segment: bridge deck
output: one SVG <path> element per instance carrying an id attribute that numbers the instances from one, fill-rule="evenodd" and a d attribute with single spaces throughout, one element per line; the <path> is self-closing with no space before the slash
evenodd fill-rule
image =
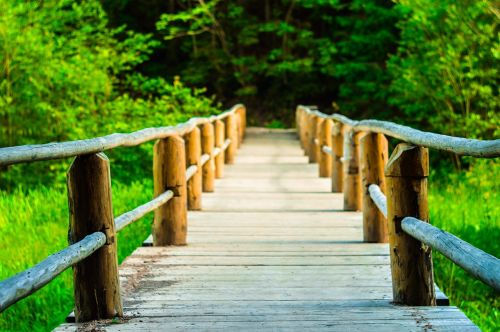
<path id="1" fill-rule="evenodd" d="M 370 331 L 379 330 L 390 331 L 479 330 L 455 307 L 416 307 L 396 306 L 391 304 L 392 294 L 388 250 L 387 244 L 367 244 L 362 242 L 361 213 L 342 211 L 342 195 L 329 193 L 330 180 L 317 178 L 317 166 L 308 164 L 293 133 L 284 131 L 249 130 L 247 138 L 239 153 L 236 164 L 225 168 L 225 178 L 216 182 L 216 193 L 203 194 L 203 212 L 189 212 L 189 246 L 163 248 L 143 247 L 136 250 L 122 265 L 120 270 L 126 318 L 122 324 L 108 322 L 93 323 L 85 327 L 117 331 L 170 330 L 316 330 L 342 331 L 351 330 Z M 59 331 L 77 330 L 77 324 L 62 324 Z"/>

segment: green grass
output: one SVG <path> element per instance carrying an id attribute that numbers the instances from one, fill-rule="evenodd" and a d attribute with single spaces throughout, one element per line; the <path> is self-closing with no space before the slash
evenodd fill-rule
<path id="1" fill-rule="evenodd" d="M 468 173 L 454 174 L 440 180 L 435 176 L 431 178 L 429 200 L 431 223 L 436 226 L 453 234 L 492 255 L 500 258 L 500 194 L 499 190 L 500 164 L 494 161 L 490 162 L 480 163 Z M 449 298 L 452 304 L 457 306 L 476 324 L 484 331 L 500 331 L 500 296 L 491 288 L 482 283 L 454 264 L 441 254 L 434 252 L 433 256 L 435 279 L 437 284 Z"/>
<path id="2" fill-rule="evenodd" d="M 0 193 L 0 258 L 0 281 L 35 264 L 49 255 L 67 246 L 68 209 L 65 188 L 54 189 L 39 188 L 28 192 L 18 190 L 11 194 Z M 430 182 L 430 195 L 431 223 L 454 234 L 491 254 L 498 257 L 500 253 L 500 200 L 497 183 L 500 173 L 499 164 L 490 163 L 473 169 L 470 173 L 437 178 L 433 176 Z M 0 315 L 0 331 L 45 331 L 50 330 L 62 322 L 73 306 L 72 279 L 71 271 L 66 271 L 43 289 L 14 305 Z M 437 253 L 434 253 L 435 279 L 439 286 L 450 298 L 453 305 L 457 305 L 484 331 L 499 331 L 499 296 L 490 288 L 470 277 L 462 270 Z M 149 181 L 145 183 L 134 183 L 130 185 L 113 184 L 113 200 L 115 216 L 151 199 L 152 185 Z M 150 215 L 129 226 L 118 235 L 118 253 L 120 262 L 136 248 L 150 232 L 152 216 Z"/>
<path id="3" fill-rule="evenodd" d="M 33 265 L 42 260 L 47 256 L 67 246 L 68 218 L 67 198 L 65 189 L 54 189 L 41 188 L 26 192 L 18 190 L 10 194 L 0 193 L 0 239 L 0 281 Z M 0 331 L 48 331 L 59 325 L 72 310 L 73 304 L 72 271 L 67 270 L 46 286 L 36 293 L 12 306 L 0 315 Z M 137 182 L 127 186 L 113 183 L 113 202 L 116 216 L 150 200 L 152 196 L 152 186 L 151 182 L 141 183 Z M 118 257 L 120 262 L 139 246 L 150 232 L 153 215 L 149 215 L 124 229 L 118 236 Z"/>

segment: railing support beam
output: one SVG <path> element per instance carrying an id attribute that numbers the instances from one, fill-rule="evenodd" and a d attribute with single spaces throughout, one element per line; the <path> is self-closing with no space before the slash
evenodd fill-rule
<path id="1" fill-rule="evenodd" d="M 225 119 L 225 130 L 226 138 L 231 140 L 231 141 L 225 152 L 225 164 L 234 164 L 238 144 L 237 140 L 238 140 L 237 126 L 235 114 L 229 114 Z"/>
<path id="2" fill-rule="evenodd" d="M 156 197 L 168 190 L 174 191 L 174 197 L 167 203 L 155 210 L 153 230 L 153 246 L 186 245 L 187 227 L 187 200 L 186 177 L 186 167 L 185 144 L 183 139 L 178 136 L 171 136 L 157 141 L 154 147 L 154 159 L 153 163 L 154 183 L 154 192 Z"/>
<path id="3" fill-rule="evenodd" d="M 360 162 L 360 153 L 359 142 L 361 134 L 363 133 L 351 131 L 344 135 L 344 159 L 343 163 L 344 179 L 343 191 L 344 193 L 344 210 L 349 211 L 360 211 L 362 208 L 362 192 L 361 185 Z"/>
<path id="4" fill-rule="evenodd" d="M 221 149 L 219 153 L 215 158 L 215 177 L 218 179 L 222 178 L 224 173 L 225 155 L 224 151 L 221 150 L 224 144 L 225 138 L 225 126 L 222 120 L 216 120 L 214 128 L 215 128 L 215 147 Z"/>
<path id="5" fill-rule="evenodd" d="M 75 306 L 75 315 L 77 323 L 100 319 L 112 318 L 116 316 L 123 316 L 118 275 L 118 268 L 115 227 L 112 208 L 112 196 L 111 192 L 109 159 L 102 153 L 78 156 L 70 167 L 67 178 L 70 221 L 69 239 L 72 244 L 95 232 L 103 232 L 106 236 L 106 244 L 84 260 L 73 266 Z"/>
<path id="6" fill-rule="evenodd" d="M 201 210 L 202 206 L 202 178 L 201 155 L 201 137 L 199 128 L 195 127 L 192 131 L 184 135 L 186 151 L 186 167 L 196 165 L 197 169 L 193 176 L 187 181 L 187 204 L 188 210 Z"/>
<path id="7" fill-rule="evenodd" d="M 203 192 L 214 192 L 215 172 L 215 164 L 213 154 L 214 142 L 215 144 L 214 135 L 214 128 L 213 124 L 209 123 L 205 123 L 202 127 L 201 134 L 202 132 L 202 153 L 210 155 L 210 159 L 203 165 L 202 170 L 202 186 Z"/>
<path id="8" fill-rule="evenodd" d="M 343 183 L 344 179 L 343 172 L 343 162 L 342 162 L 344 150 L 344 132 L 345 126 L 339 122 L 335 122 L 332 131 L 332 149 L 333 153 L 332 166 L 332 192 L 339 193 L 343 192 Z"/>
<path id="9" fill-rule="evenodd" d="M 384 169 L 388 159 L 388 142 L 383 134 L 374 133 L 370 133 L 361 138 L 361 170 L 362 180 L 363 202 L 363 236 L 365 242 L 371 242 L 384 243 L 388 242 L 387 226 L 387 222 L 385 217 L 379 210 L 371 198 L 368 189 L 369 185 L 374 184 L 378 185 L 382 192 L 385 192 L 386 186 L 385 182 Z"/>
<path id="10" fill-rule="evenodd" d="M 327 178 L 332 176 L 332 159 L 333 159 L 332 155 L 323 151 L 321 147 L 326 146 L 332 149 L 332 135 L 333 121 L 329 119 L 326 119 L 321 122 L 320 128 L 319 139 L 320 154 L 319 163 L 319 176 L 322 177 L 327 177 Z"/>
<path id="11" fill-rule="evenodd" d="M 428 149 L 414 146 L 402 142 L 396 147 L 389 160 L 385 170 L 387 185 L 387 209 L 393 291 L 394 302 L 406 305 L 425 306 L 436 305 L 433 275 L 431 248 L 425 245 L 404 232 L 401 227 L 401 222 L 404 217 L 411 216 L 429 222 L 429 212 L 427 198 L 427 179 L 429 172 L 429 164 Z"/>

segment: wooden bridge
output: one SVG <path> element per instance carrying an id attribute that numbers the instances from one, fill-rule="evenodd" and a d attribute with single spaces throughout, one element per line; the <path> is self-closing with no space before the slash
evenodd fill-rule
<path id="1" fill-rule="evenodd" d="M 77 144 L 86 154 L 77 158 L 69 173 L 72 245 L 31 269 L 0 283 L 0 310 L 44 285 L 66 268 L 74 264 L 76 319 L 60 326 L 57 331 L 97 330 L 122 331 L 163 330 L 243 330 L 478 331 L 477 327 L 456 307 L 448 305 L 446 297 L 434 286 L 429 244 L 488 284 L 498 289 L 500 265 L 497 259 L 426 223 L 426 149 L 402 145 L 387 161 L 387 145 L 380 133 L 368 128 L 381 123 L 355 122 L 338 116 L 330 117 L 306 107 L 299 107 L 297 114 L 298 136 L 295 130 L 245 129 L 245 109 L 240 106 L 221 116 L 192 122 L 179 127 L 150 130 L 147 134 L 160 139 L 154 148 L 155 199 L 132 211 L 113 219 L 109 192 L 109 163 L 98 155 L 93 141 Z M 149 211 L 156 211 L 153 235 L 117 268 L 114 234 Z M 500 150 L 496 141 L 473 141 L 460 153 L 496 156 Z M 44 145 L 14 153 L 8 149 L 1 159 L 18 162 L 31 158 L 44 158 Z M 139 144 L 136 139 L 145 140 L 142 135 L 114 137 L 113 146 Z M 59 146 L 57 158 L 75 154 L 73 146 Z M 376 133 L 361 140 L 354 128 Z M 99 142 L 98 149 L 105 151 L 108 137 Z M 397 220 L 396 226 L 388 225 L 384 215 Z M 412 173 L 408 181 L 408 162 Z M 180 131 L 185 143 L 177 136 Z"/>

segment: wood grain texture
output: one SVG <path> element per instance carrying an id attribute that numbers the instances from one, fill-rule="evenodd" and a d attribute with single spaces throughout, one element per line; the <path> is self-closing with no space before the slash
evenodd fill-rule
<path id="1" fill-rule="evenodd" d="M 73 266 L 75 309 L 76 321 L 83 322 L 98 319 L 110 318 L 123 315 L 118 276 L 118 262 L 117 257 L 115 225 L 113 216 L 109 160 L 103 153 L 79 156 L 72 163 L 68 172 L 67 179 L 70 222 L 69 239 L 71 244 L 81 241 L 88 235 L 98 232 L 103 232 L 106 236 L 106 243 L 89 257 Z"/>
<path id="2" fill-rule="evenodd" d="M 12 147 L 0 148 L 0 166 L 26 162 L 58 159 L 101 152 L 118 147 L 127 147 L 139 145 L 143 143 L 171 136 L 182 135 L 190 131 L 195 127 L 204 123 L 222 120 L 235 113 L 239 109 L 245 106 L 238 104 L 220 115 L 203 118 L 192 118 L 188 121 L 174 126 L 147 128 L 127 134 L 120 133 L 116 133 L 109 135 L 95 138 L 65 142 L 18 146 Z"/>
<path id="3" fill-rule="evenodd" d="M 387 184 L 387 213 L 393 285 L 393 296 L 395 302 L 407 305 L 436 305 L 435 298 L 431 248 L 402 231 L 401 224 L 402 219 L 407 216 L 412 216 L 428 222 L 429 218 L 429 211 L 427 199 L 428 149 L 414 146 L 404 143 L 400 143 L 393 152 L 385 169 L 385 173 Z"/>
<path id="4" fill-rule="evenodd" d="M 201 136 L 200 129 L 196 127 L 190 132 L 184 135 L 186 159 L 186 167 L 196 166 L 196 170 L 193 174 L 187 181 L 187 205 L 189 210 L 201 210 L 202 206 L 202 173 L 201 156 L 202 152 L 201 141 Z"/>
<path id="5" fill-rule="evenodd" d="M 208 155 L 209 158 L 207 162 L 203 164 L 202 169 L 202 186 L 203 192 L 213 192 L 215 183 L 215 163 L 214 159 L 213 150 L 215 145 L 214 128 L 213 124 L 207 123 L 202 126 L 201 134 L 202 140 L 202 153 Z M 243 139 L 243 134 L 240 133 L 240 139 Z"/>
<path id="6" fill-rule="evenodd" d="M 325 177 L 330 178 L 332 175 L 332 165 L 333 159 L 332 154 L 323 151 L 324 146 L 331 150 L 332 146 L 332 136 L 333 120 L 327 119 L 321 122 L 319 135 L 319 145 L 321 149 L 319 156 L 319 177 Z"/>
<path id="7" fill-rule="evenodd" d="M 318 116 L 314 114 L 310 114 L 308 118 L 308 145 L 308 149 L 309 163 L 316 163 L 318 162 L 319 154 L 319 147 L 316 143 L 318 126 L 319 117 Z"/>
<path id="8" fill-rule="evenodd" d="M 372 184 L 378 185 L 379 189 L 383 192 L 386 190 L 384 169 L 388 159 L 388 142 L 384 135 L 376 133 L 370 133 L 361 138 L 360 142 L 361 148 L 361 166 L 362 188 L 363 232 L 365 242 L 388 242 L 387 220 L 383 213 L 380 211 L 370 196 L 369 187 Z"/>
<path id="9" fill-rule="evenodd" d="M 174 193 L 174 197 L 170 199 L 168 203 L 161 206 L 155 210 L 153 229 L 153 241 L 155 246 L 176 245 L 185 245 L 187 234 L 187 202 L 185 144 L 183 139 L 178 136 L 173 136 L 157 141 L 154 147 L 153 172 L 154 176 L 154 193 L 156 197 L 169 190 Z"/>
<path id="10" fill-rule="evenodd" d="M 479 279 L 497 291 L 500 291 L 500 260 L 497 258 L 477 248 L 449 233 L 439 229 L 433 226 L 428 223 L 412 217 L 407 217 L 402 220 L 402 228 L 407 234 L 439 251 L 445 256 L 468 272 L 473 276 Z"/>
<path id="11" fill-rule="evenodd" d="M 224 173 L 225 155 L 224 151 L 222 149 L 224 144 L 225 138 L 225 126 L 223 122 L 219 120 L 214 122 L 215 138 L 215 147 L 219 149 L 220 152 L 216 155 L 214 160 L 215 162 L 215 177 L 218 179 L 222 178 Z"/>
<path id="12" fill-rule="evenodd" d="M 28 296 L 40 289 L 51 281 L 68 268 L 83 260 L 100 248 L 106 243 L 106 235 L 101 232 L 96 232 L 86 236 L 81 240 L 56 253 L 51 255 L 36 265 L 9 278 L 0 282 L 0 313 L 6 309 L 11 305 Z"/>
<path id="13" fill-rule="evenodd" d="M 128 319 L 121 324 L 100 321 L 94 327 L 117 331 L 162 330 L 218 331 L 222 330 L 265 331 L 347 331 L 426 331 L 479 330 L 455 307 L 417 307 L 392 305 L 392 284 L 388 243 L 363 243 L 361 212 L 342 211 L 342 194 L 331 194 L 330 179 L 317 179 L 317 166 L 308 162 L 308 158 L 302 155 L 294 132 L 264 129 L 255 130 L 248 128 L 245 142 L 239 151 L 238 162 L 225 168 L 225 178 L 216 181 L 217 192 L 204 195 L 204 210 L 189 212 L 190 231 L 188 235 L 189 245 L 178 247 L 139 247 L 121 266 L 121 279 L 125 286 L 133 281 L 135 287 L 125 295 L 124 308 Z M 83 325 L 67 324 L 60 326 L 59 331 L 70 331 Z"/>
<path id="14" fill-rule="evenodd" d="M 238 141 L 238 134 L 236 120 L 236 116 L 233 114 L 229 114 L 225 119 L 225 138 L 230 140 L 230 144 L 225 150 L 225 164 L 233 164 L 235 161 L 237 149 Z"/>
<path id="15" fill-rule="evenodd" d="M 343 186 L 344 200 L 344 210 L 349 211 L 362 211 L 362 184 L 360 168 L 360 133 L 350 131 L 344 135 L 344 147 L 343 170 L 343 174 L 344 182 Z"/>
<path id="16" fill-rule="evenodd" d="M 316 110 L 309 109 L 307 106 L 298 106 L 304 108 L 306 114 L 314 114 L 320 117 L 333 119 L 351 127 L 356 131 L 374 132 L 386 135 L 414 145 L 421 146 L 454 153 L 460 155 L 464 155 L 482 158 L 494 158 L 500 156 L 500 139 L 490 140 L 482 140 L 462 138 L 428 132 L 423 131 L 391 122 L 375 120 L 364 120 L 358 121 L 352 120 L 340 114 L 327 115 Z"/>
<path id="17" fill-rule="evenodd" d="M 333 136 L 332 139 L 332 149 L 333 151 L 332 168 L 331 191 L 335 193 L 339 193 L 343 192 L 344 173 L 343 168 L 343 164 L 342 160 L 344 153 L 344 135 L 347 128 L 346 126 L 339 122 L 335 122 L 332 131 Z"/>

